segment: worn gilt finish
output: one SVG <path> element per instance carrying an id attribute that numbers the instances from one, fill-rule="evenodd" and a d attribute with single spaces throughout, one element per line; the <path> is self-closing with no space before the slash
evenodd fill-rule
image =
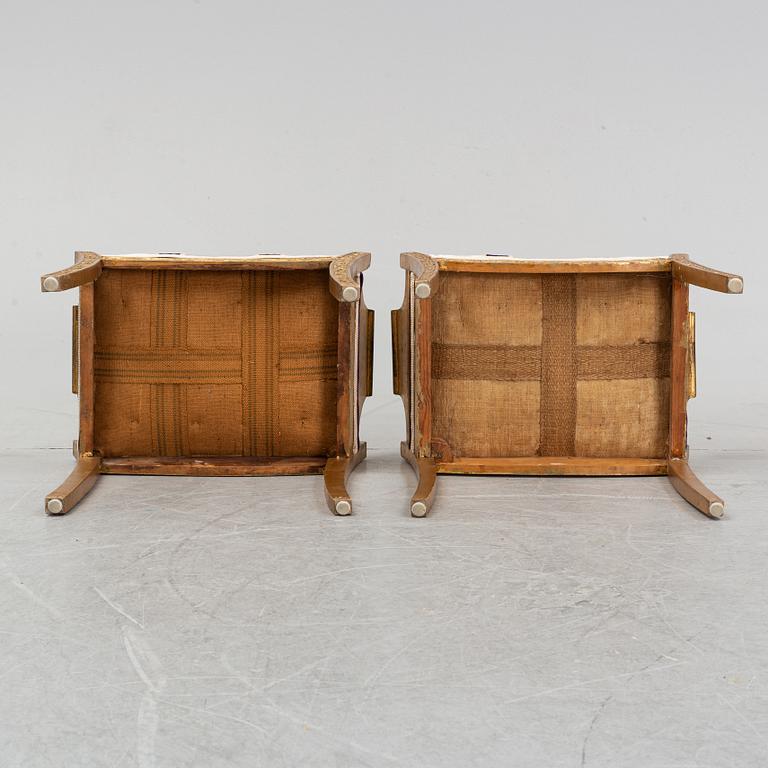
<path id="1" fill-rule="evenodd" d="M 353 511 L 345 480 L 367 451 L 357 434 L 362 404 L 372 390 L 373 312 L 364 305 L 361 273 L 370 265 L 369 253 L 356 252 L 338 256 L 302 256 L 200 257 L 172 254 L 110 256 L 84 252 L 76 254 L 74 266 L 41 277 L 41 288 L 45 293 L 79 287 L 80 303 L 73 312 L 72 389 L 79 395 L 80 429 L 74 448 L 77 465 L 66 481 L 44 499 L 48 514 L 66 514 L 85 496 L 101 474 L 240 476 L 324 474 L 325 498 L 334 514 L 347 515 Z M 309 456 L 296 451 L 310 446 Z"/>
<path id="2" fill-rule="evenodd" d="M 696 264 L 685 255 L 624 261 L 534 261 L 492 255 L 473 257 L 436 256 L 410 252 L 400 256 L 406 275 L 404 304 L 392 313 L 394 391 L 403 398 L 408 436 L 400 451 L 416 473 L 419 485 L 411 500 L 411 515 L 425 517 L 435 498 L 436 474 L 614 476 L 668 475 L 674 488 L 699 511 L 713 519 L 723 516 L 724 501 L 706 488 L 688 466 L 686 402 L 696 394 L 695 318 L 688 308 L 689 284 L 725 293 L 742 293 L 743 278 Z"/>

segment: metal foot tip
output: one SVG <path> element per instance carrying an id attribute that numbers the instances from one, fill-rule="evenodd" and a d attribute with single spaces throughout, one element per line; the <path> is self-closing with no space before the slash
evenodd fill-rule
<path id="1" fill-rule="evenodd" d="M 359 295 L 358 289 L 352 286 L 348 286 L 343 289 L 342 294 L 344 301 L 349 302 L 353 302 L 357 300 Z"/>
<path id="2" fill-rule="evenodd" d="M 43 284 L 44 290 L 50 292 L 59 290 L 59 283 L 58 279 L 52 276 L 49 276 L 44 279 Z"/>
<path id="3" fill-rule="evenodd" d="M 414 502 L 411 507 L 411 515 L 414 517 L 425 517 L 427 513 L 426 505 L 422 502 Z"/>
<path id="4" fill-rule="evenodd" d="M 431 294 L 431 289 L 429 285 L 425 283 L 418 283 L 415 288 L 415 293 L 418 298 L 424 299 L 428 298 Z"/>
<path id="5" fill-rule="evenodd" d="M 56 515 L 57 514 L 61 514 L 63 510 L 63 505 L 61 500 L 56 498 L 52 498 L 47 501 L 46 506 L 46 511 L 50 514 Z"/>
<path id="6" fill-rule="evenodd" d="M 710 516 L 718 519 L 723 517 L 724 513 L 724 504 L 720 502 L 712 502 L 709 506 L 709 512 Z"/>
<path id="7" fill-rule="evenodd" d="M 743 279 L 740 277 L 730 277 L 727 284 L 728 290 L 731 293 L 739 294 L 743 292 Z"/>
<path id="8" fill-rule="evenodd" d="M 351 505 L 348 501 L 344 500 L 336 502 L 335 509 L 337 515 L 344 516 L 350 515 L 352 510 Z"/>

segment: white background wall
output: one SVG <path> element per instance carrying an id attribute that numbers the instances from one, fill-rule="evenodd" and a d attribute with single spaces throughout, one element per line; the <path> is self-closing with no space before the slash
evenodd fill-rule
<path id="1" fill-rule="evenodd" d="M 11 2 L 0 0 L 0 351 L 0 428 L 5 449 L 69 446 L 76 431 L 76 399 L 69 393 L 70 309 L 77 294 L 41 295 L 38 275 L 68 265 L 75 249 L 106 252 L 179 251 L 202 254 L 297 253 L 372 250 L 375 259 L 366 285 L 369 305 L 377 310 L 376 395 L 366 410 L 393 414 L 388 310 L 401 302 L 402 278 L 396 255 L 405 248 L 445 253 L 490 252 L 537 258 L 655 256 L 687 251 L 698 261 L 745 275 L 746 291 L 741 298 L 692 289 L 692 307 L 699 311 L 699 399 L 691 406 L 695 440 L 714 439 L 725 424 L 743 426 L 744 441 L 764 445 L 768 418 L 766 387 L 766 215 L 768 167 L 768 9 L 761 2 L 274 2 Z"/>

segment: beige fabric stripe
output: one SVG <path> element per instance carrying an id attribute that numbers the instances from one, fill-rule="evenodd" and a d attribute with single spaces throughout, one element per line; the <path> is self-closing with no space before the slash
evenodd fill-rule
<path id="1" fill-rule="evenodd" d="M 337 364 L 338 352 L 336 346 L 331 347 L 322 347 L 312 351 L 302 351 L 281 350 L 279 356 L 279 381 L 290 381 L 295 382 L 336 380 L 337 374 Z"/>
<path id="2" fill-rule="evenodd" d="M 434 343 L 433 348 L 433 379 L 504 381 L 530 381 L 539 380 L 541 376 L 541 348 L 536 346 L 472 345 L 455 345 Z M 669 357 L 670 351 L 668 343 L 644 342 L 640 344 L 608 346 L 576 346 L 577 379 L 582 380 L 623 380 L 647 378 L 663 378 L 669 376 Z M 287 367 L 281 361 L 281 374 Z"/>
<path id="3" fill-rule="evenodd" d="M 182 385 L 176 384 L 153 384 L 150 391 L 151 422 L 153 426 L 152 447 L 155 455 L 170 457 L 183 456 L 187 452 L 186 425 L 187 418 L 186 403 L 186 394 Z"/>
<path id="4" fill-rule="evenodd" d="M 156 270 L 152 272 L 150 312 L 151 346 L 156 348 L 179 347 L 184 346 L 186 342 L 187 304 L 187 276 L 185 272 L 174 270 Z"/>
<path id="5" fill-rule="evenodd" d="M 540 438 L 540 455 L 570 456 L 575 454 L 576 402 L 577 369 L 575 340 L 576 332 L 576 301 L 575 276 L 566 274 L 542 275 L 542 338 L 541 363 Z"/>
<path id="6" fill-rule="evenodd" d="M 622 346 L 578 347 L 576 353 L 578 378 L 582 380 L 621 380 L 651 378 L 663 378 L 669 376 L 670 350 L 670 343 L 658 343 L 646 342 L 638 344 Z"/>
<path id="7" fill-rule="evenodd" d="M 245 455 L 258 456 L 270 456 L 272 431 L 270 391 L 272 378 L 275 374 L 271 360 L 272 334 L 271 324 L 272 304 L 272 271 L 244 271 L 242 275 L 243 285 L 242 324 L 242 396 L 243 450 Z"/>
<path id="8" fill-rule="evenodd" d="M 508 381 L 516 381 L 539 380 L 541 373 L 541 348 L 537 346 L 469 345 L 456 345 L 432 343 L 432 379 Z"/>
<path id="9" fill-rule="evenodd" d="M 95 376 L 97 381 L 108 382 L 181 384 L 226 383 L 239 384 L 241 380 L 241 356 L 236 353 L 217 350 L 198 350 L 168 349 L 161 351 L 129 351 L 98 351 L 95 356 Z"/>
<path id="10" fill-rule="evenodd" d="M 219 381 L 226 370 L 237 374 L 237 359 L 233 362 L 222 357 L 215 351 L 190 353 L 183 350 L 187 340 L 188 300 L 186 274 L 181 271 L 156 270 L 152 272 L 150 311 L 150 350 L 118 350 L 100 349 L 95 356 L 95 377 L 97 382 L 150 383 L 150 402 L 153 451 L 160 456 L 183 456 L 188 447 L 188 432 L 185 383 L 203 383 Z"/>

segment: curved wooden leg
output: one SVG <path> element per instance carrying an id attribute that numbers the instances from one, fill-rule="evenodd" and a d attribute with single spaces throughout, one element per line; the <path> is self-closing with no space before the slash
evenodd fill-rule
<path id="1" fill-rule="evenodd" d="M 678 458 L 671 458 L 668 462 L 668 476 L 675 490 L 687 501 L 706 516 L 715 519 L 723 518 L 725 504 L 723 500 L 707 488 L 697 477 L 689 467 L 687 460 Z"/>
<path id="2" fill-rule="evenodd" d="M 101 459 L 95 456 L 83 455 L 78 458 L 75 468 L 61 485 L 45 497 L 45 510 L 50 515 L 63 515 L 70 511 L 91 489 L 99 476 L 101 465 Z"/>
<path id="3" fill-rule="evenodd" d="M 346 488 L 346 482 L 350 474 L 361 461 L 365 458 L 367 451 L 365 443 L 361 443 L 358 451 L 352 457 L 339 457 L 329 458 L 326 464 L 324 472 L 324 485 L 326 502 L 333 513 L 340 516 L 350 515 L 352 511 L 352 502 Z"/>
<path id="4" fill-rule="evenodd" d="M 436 490 L 436 465 L 434 459 L 416 457 L 411 451 L 406 443 L 401 442 L 401 456 L 410 464 L 417 476 L 418 484 L 410 503 L 411 516 L 416 517 L 426 517 L 433 503 Z"/>

